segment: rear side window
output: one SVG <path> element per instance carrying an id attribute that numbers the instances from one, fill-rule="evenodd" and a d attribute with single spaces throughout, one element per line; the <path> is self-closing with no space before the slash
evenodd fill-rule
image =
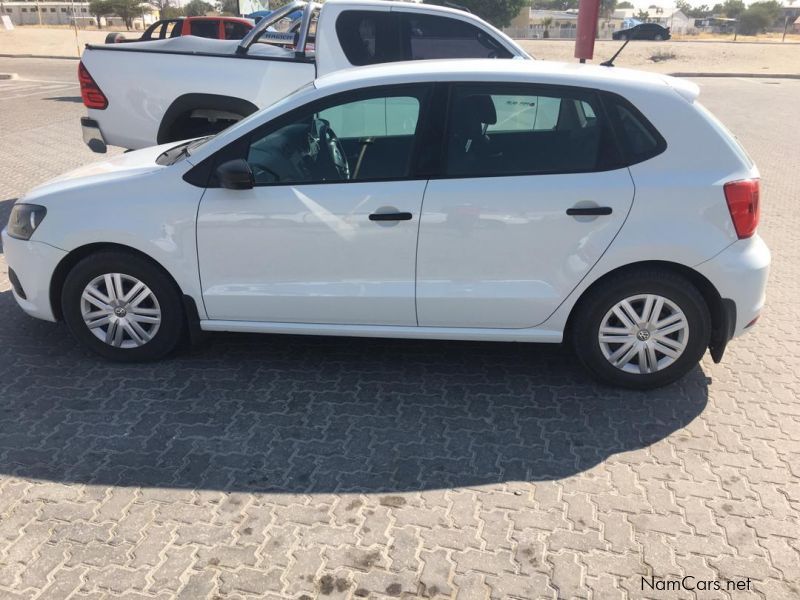
<path id="1" fill-rule="evenodd" d="M 404 48 L 404 55 L 407 60 L 441 59 L 448 58 L 511 58 L 512 54 L 493 37 L 481 29 L 458 19 L 424 14 L 400 13 L 401 37 Z"/>
<path id="2" fill-rule="evenodd" d="M 352 65 L 361 66 L 402 60 L 396 21 L 390 12 L 366 11 L 344 11 L 338 18 L 336 24 L 337 36 L 347 59 Z"/>
<path id="3" fill-rule="evenodd" d="M 663 152 L 666 148 L 666 142 L 653 125 L 630 103 L 619 97 L 612 97 L 609 108 L 616 123 L 615 130 L 626 159 L 626 163 L 630 165 L 645 161 Z"/>
<path id="4" fill-rule="evenodd" d="M 600 115 L 599 99 L 592 91 L 538 86 L 502 86 L 485 84 L 455 87 L 450 98 L 445 176 L 466 177 L 588 172 L 607 170 L 621 166 L 621 161 L 608 124 Z"/>
<path id="5" fill-rule="evenodd" d="M 242 39 L 249 31 L 251 29 L 242 23 L 234 22 L 224 22 L 225 39 L 231 40 L 232 39 Z"/>

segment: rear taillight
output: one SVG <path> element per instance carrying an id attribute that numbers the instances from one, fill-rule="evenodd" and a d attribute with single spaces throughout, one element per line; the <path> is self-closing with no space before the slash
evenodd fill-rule
<path id="1" fill-rule="evenodd" d="M 103 110 L 108 106 L 108 101 L 104 94 L 81 61 L 78 68 L 78 76 L 80 84 L 81 94 L 84 105 L 88 108 Z"/>
<path id="2" fill-rule="evenodd" d="M 750 179 L 725 183 L 724 191 L 728 207 L 738 238 L 743 239 L 753 236 L 758 225 L 760 213 L 759 192 L 759 179 Z"/>

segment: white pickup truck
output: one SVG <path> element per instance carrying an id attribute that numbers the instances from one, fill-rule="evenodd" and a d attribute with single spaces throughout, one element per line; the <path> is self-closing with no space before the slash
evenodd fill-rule
<path id="1" fill-rule="evenodd" d="M 322 5 L 311 2 L 292 2 L 261 22 L 241 41 L 214 40 L 190 36 L 147 42 L 107 45 L 87 45 L 78 71 L 83 99 L 89 113 L 82 121 L 84 141 L 96 152 L 105 152 L 107 144 L 133 149 L 214 133 L 263 107 L 269 105 L 324 74 L 351 67 L 405 60 L 452 58 L 532 58 L 510 38 L 475 15 L 443 6 L 376 0 L 330 0 Z M 285 32 L 276 31 L 283 18 L 302 9 L 302 17 L 291 24 Z"/>

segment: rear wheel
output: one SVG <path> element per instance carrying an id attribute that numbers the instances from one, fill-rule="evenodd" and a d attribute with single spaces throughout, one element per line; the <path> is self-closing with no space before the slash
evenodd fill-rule
<path id="1" fill-rule="evenodd" d="M 656 34 L 654 38 L 655 41 L 661 41 L 664 39 L 662 35 L 660 34 Z"/>
<path id="2" fill-rule="evenodd" d="M 711 328 L 709 311 L 701 294 L 687 279 L 669 271 L 654 269 L 643 269 L 627 272 L 603 282 L 582 299 L 572 324 L 572 344 L 581 363 L 598 379 L 611 385 L 639 389 L 650 389 L 668 384 L 682 377 L 698 363 L 708 346 Z"/>
<path id="3" fill-rule="evenodd" d="M 62 309 L 65 321 L 72 334 L 86 347 L 107 358 L 120 361 L 146 361 L 161 358 L 176 347 L 183 333 L 184 317 L 179 293 L 171 279 L 159 268 L 147 260 L 132 253 L 118 252 L 101 252 L 82 259 L 67 275 L 62 292 Z"/>

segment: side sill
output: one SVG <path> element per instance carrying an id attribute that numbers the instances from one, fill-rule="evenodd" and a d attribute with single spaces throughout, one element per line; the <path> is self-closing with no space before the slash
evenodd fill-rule
<path id="1" fill-rule="evenodd" d="M 315 324 L 215 320 L 201 320 L 199 324 L 202 331 L 257 333 L 362 337 L 480 341 L 492 341 L 546 343 L 561 343 L 564 334 L 560 331 L 533 328 L 521 329 L 454 328 L 363 325 Z"/>

